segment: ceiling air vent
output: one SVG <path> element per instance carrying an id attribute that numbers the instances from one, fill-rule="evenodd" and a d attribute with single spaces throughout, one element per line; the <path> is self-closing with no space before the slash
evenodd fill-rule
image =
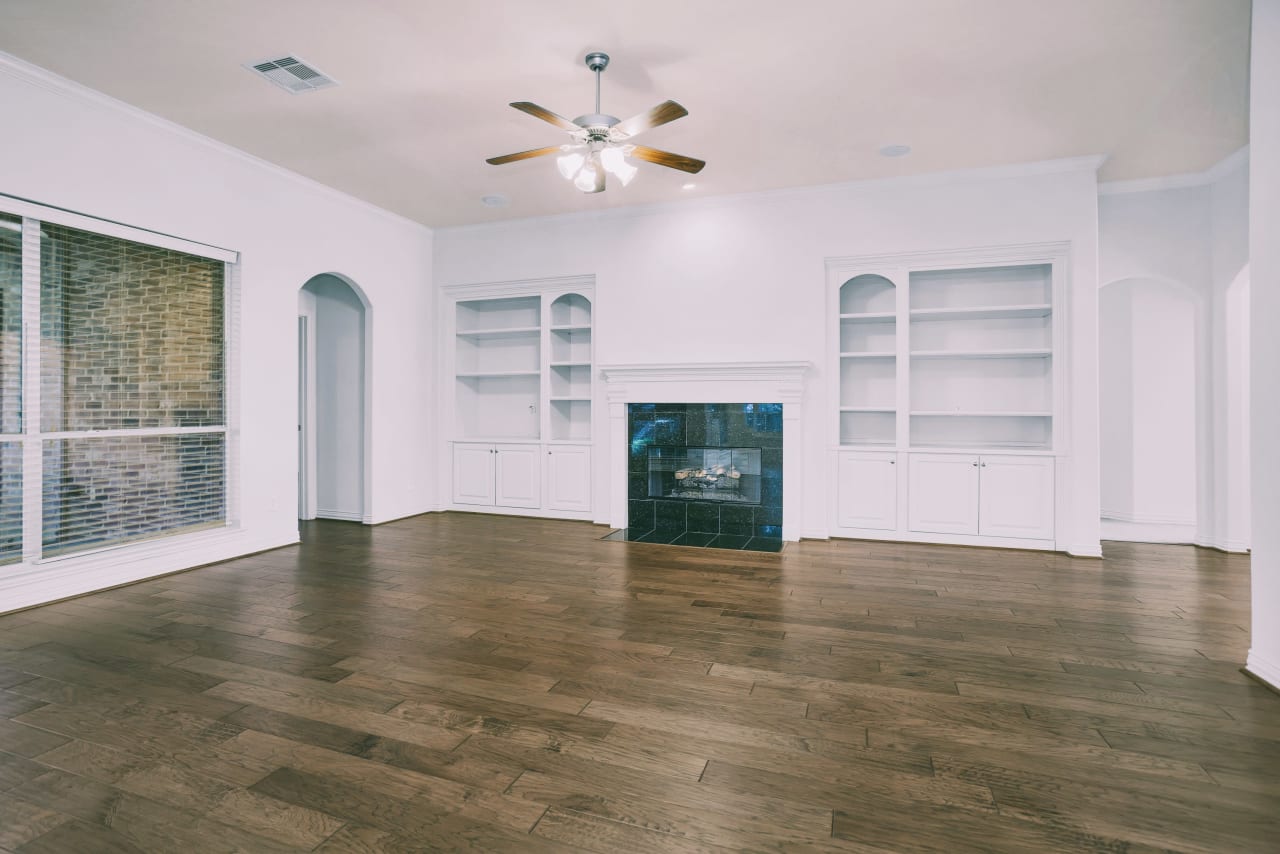
<path id="1" fill-rule="evenodd" d="M 243 66 L 257 73 L 274 84 L 294 94 L 298 94 L 337 85 L 337 81 L 320 72 L 313 67 L 293 56 L 278 57 Z"/>

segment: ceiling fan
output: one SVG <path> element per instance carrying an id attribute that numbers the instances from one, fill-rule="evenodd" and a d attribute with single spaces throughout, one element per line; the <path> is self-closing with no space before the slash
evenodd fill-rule
<path id="1" fill-rule="evenodd" d="M 599 52 L 586 54 L 585 65 L 596 74 L 596 95 L 595 112 L 577 117 L 571 121 L 531 102 L 513 102 L 511 106 L 568 132 L 573 141 L 567 144 L 530 150 L 487 159 L 487 164 L 498 165 L 558 153 L 557 165 L 562 176 L 573 181 L 576 187 L 586 193 L 602 192 L 605 188 L 606 173 L 614 174 L 626 187 L 636 174 L 637 168 L 626 160 L 631 157 L 693 174 L 698 173 L 706 164 L 701 160 L 631 143 L 629 140 L 642 132 L 678 119 L 689 113 L 682 105 L 670 100 L 624 121 L 600 112 L 600 77 L 609 62 L 609 55 Z"/>

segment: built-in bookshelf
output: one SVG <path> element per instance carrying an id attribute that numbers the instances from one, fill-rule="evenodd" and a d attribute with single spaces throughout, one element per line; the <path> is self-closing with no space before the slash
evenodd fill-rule
<path id="1" fill-rule="evenodd" d="M 897 287 L 885 276 L 868 274 L 854 277 L 841 286 L 839 296 L 839 431 L 841 445 L 879 446 L 893 445 L 895 441 L 897 409 Z"/>
<path id="2" fill-rule="evenodd" d="M 913 448 L 1048 449 L 1052 446 L 1053 388 L 1052 268 L 1048 263 L 1005 266 L 911 271 L 908 286 L 910 404 L 909 443 Z"/>
<path id="3" fill-rule="evenodd" d="M 886 264 L 883 272 L 861 272 L 835 284 L 838 289 L 834 360 L 838 378 L 837 437 L 841 448 L 1050 450 L 1053 446 L 1054 390 L 1054 271 L 1051 263 L 1013 263 L 996 265 L 917 269 Z"/>
<path id="4" fill-rule="evenodd" d="M 550 407 L 549 438 L 554 441 L 583 441 L 591 439 L 592 375 L 592 308 L 589 300 L 580 294 L 565 294 L 555 299 L 550 306 L 550 347 L 548 396 Z"/>
<path id="5" fill-rule="evenodd" d="M 592 372 L 592 309 L 590 299 L 576 292 L 458 300 L 454 305 L 455 438 L 466 440 L 521 440 L 586 441 L 591 438 Z"/>

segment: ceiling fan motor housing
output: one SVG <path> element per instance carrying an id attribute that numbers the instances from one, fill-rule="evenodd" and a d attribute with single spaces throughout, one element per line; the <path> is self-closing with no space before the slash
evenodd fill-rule
<path id="1" fill-rule="evenodd" d="M 586 114 L 573 119 L 573 123 L 586 131 L 588 139 L 594 141 L 608 140 L 609 136 L 609 129 L 621 121 L 616 117 L 599 113 L 594 114 Z"/>

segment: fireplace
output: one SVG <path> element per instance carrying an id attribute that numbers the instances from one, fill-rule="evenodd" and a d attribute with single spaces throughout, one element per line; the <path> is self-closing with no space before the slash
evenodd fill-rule
<path id="1" fill-rule="evenodd" d="M 783 432 L 782 403 L 633 403 L 627 406 L 629 460 L 628 467 L 628 527 L 609 538 L 681 545 L 779 552 L 782 545 L 782 490 Z"/>
<path id="2" fill-rule="evenodd" d="M 680 545 L 779 550 L 782 542 L 798 540 L 802 530 L 801 510 L 804 480 L 805 378 L 812 364 L 801 361 L 731 361 L 629 364 L 602 364 L 600 370 L 608 402 L 608 430 L 603 436 L 607 458 L 608 515 L 598 520 L 620 530 L 609 539 L 631 539 Z M 690 467 L 688 449 L 760 450 L 759 500 L 740 501 L 651 495 L 650 448 L 660 448 L 680 461 L 671 472 Z M 747 463 L 737 463 L 739 472 L 751 473 Z M 707 469 L 706 459 L 700 459 L 696 468 Z M 769 401 L 757 405 L 735 401 Z M 741 497 L 747 485 L 743 483 L 737 491 Z M 732 490 L 719 490 L 721 499 Z"/>

